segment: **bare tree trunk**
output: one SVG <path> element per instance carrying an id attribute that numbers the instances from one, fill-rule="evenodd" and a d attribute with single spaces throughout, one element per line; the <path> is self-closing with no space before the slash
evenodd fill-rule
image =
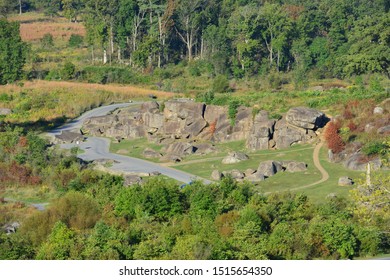
<path id="1" fill-rule="evenodd" d="M 107 51 L 105 48 L 103 51 L 103 64 L 106 64 L 107 62 Z"/>
<path id="2" fill-rule="evenodd" d="M 201 59 L 203 59 L 204 51 L 204 39 L 202 34 L 201 41 L 200 56 Z"/>
<path id="3" fill-rule="evenodd" d="M 22 13 L 22 0 L 19 0 L 19 15 L 23 14 Z"/>

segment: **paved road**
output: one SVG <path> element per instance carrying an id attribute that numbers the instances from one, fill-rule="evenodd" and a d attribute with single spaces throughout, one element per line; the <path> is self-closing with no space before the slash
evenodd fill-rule
<path id="1" fill-rule="evenodd" d="M 88 137 L 86 142 L 81 142 L 78 146 L 86 152 L 77 156 L 83 160 L 90 161 L 100 159 L 114 160 L 114 164 L 109 169 L 116 171 L 123 172 L 146 173 L 150 173 L 156 171 L 164 175 L 185 183 L 189 183 L 195 179 L 201 179 L 206 183 L 210 183 L 210 181 L 197 177 L 191 174 L 167 167 L 164 167 L 158 164 L 136 158 L 110 153 L 109 150 L 110 140 L 98 137 Z M 132 105 L 138 105 L 141 103 L 124 103 L 120 104 L 116 104 L 100 107 L 87 112 L 75 120 L 67 124 L 48 133 L 49 136 L 53 136 L 67 130 L 76 130 L 80 129 L 83 123 L 87 118 L 105 115 L 117 108 L 126 107 Z M 76 146 L 76 144 L 64 144 L 60 146 L 63 148 L 69 149 Z"/>

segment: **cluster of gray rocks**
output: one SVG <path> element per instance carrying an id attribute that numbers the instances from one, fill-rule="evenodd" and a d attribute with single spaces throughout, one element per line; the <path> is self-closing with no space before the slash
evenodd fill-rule
<path id="1" fill-rule="evenodd" d="M 307 164 L 303 162 L 291 161 L 280 161 L 268 160 L 260 163 L 257 169 L 248 169 L 243 172 L 236 169 L 229 171 L 225 171 L 221 172 L 218 170 L 214 170 L 211 175 L 212 180 L 219 180 L 223 177 L 230 175 L 234 180 L 235 179 L 239 181 L 246 180 L 252 182 L 257 182 L 265 180 L 265 179 L 274 175 L 279 172 L 301 172 L 307 170 Z M 228 163 L 223 161 L 226 165 Z"/>
<path id="2" fill-rule="evenodd" d="M 303 107 L 291 108 L 281 120 L 271 119 L 266 111 L 261 111 L 255 114 L 251 108 L 242 106 L 238 108 L 233 126 L 229 118 L 228 108 L 223 106 L 209 105 L 188 100 L 171 100 L 163 104 L 153 101 L 143 103 L 140 110 L 122 109 L 116 111 L 109 115 L 91 118 L 84 123 L 83 131 L 91 135 L 111 137 L 118 140 L 127 139 L 147 138 L 151 142 L 168 145 L 179 145 L 166 147 L 166 154 L 180 156 L 203 149 L 210 153 L 210 146 L 198 147 L 199 143 L 210 142 L 217 143 L 240 140 L 246 140 L 246 147 L 251 150 L 262 150 L 276 148 L 286 148 L 296 143 L 306 143 L 316 141 L 321 129 L 327 122 L 325 114 L 317 110 Z M 171 150 L 179 151 L 172 154 Z M 145 151 L 146 155 L 151 151 Z M 151 156 L 159 156 L 155 154 Z"/>

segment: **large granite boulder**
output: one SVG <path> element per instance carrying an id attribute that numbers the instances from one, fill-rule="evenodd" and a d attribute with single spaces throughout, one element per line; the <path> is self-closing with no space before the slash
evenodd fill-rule
<path id="1" fill-rule="evenodd" d="M 269 177 L 274 175 L 278 172 L 283 171 L 283 167 L 282 166 L 279 162 L 271 160 L 267 160 L 269 161 L 261 162 L 259 165 L 257 171 L 257 173 L 263 174 L 264 176 Z"/>
<path id="2" fill-rule="evenodd" d="M 306 129 L 314 129 L 318 127 L 323 127 L 325 124 L 325 117 L 324 113 L 314 109 L 303 107 L 294 107 L 296 108 L 292 108 L 287 112 L 286 117 L 286 121 L 290 124 Z"/>

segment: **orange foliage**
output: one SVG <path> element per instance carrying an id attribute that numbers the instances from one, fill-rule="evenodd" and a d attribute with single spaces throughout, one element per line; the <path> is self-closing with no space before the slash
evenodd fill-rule
<path id="1" fill-rule="evenodd" d="M 214 134 L 216 130 L 217 120 L 213 121 L 215 122 L 210 123 L 209 130 L 212 135 Z"/>
<path id="2" fill-rule="evenodd" d="M 325 126 L 324 137 L 327 143 L 329 149 L 331 149 L 333 153 L 339 153 L 345 148 L 345 144 L 339 134 L 340 124 L 333 121 L 331 121 Z"/>

